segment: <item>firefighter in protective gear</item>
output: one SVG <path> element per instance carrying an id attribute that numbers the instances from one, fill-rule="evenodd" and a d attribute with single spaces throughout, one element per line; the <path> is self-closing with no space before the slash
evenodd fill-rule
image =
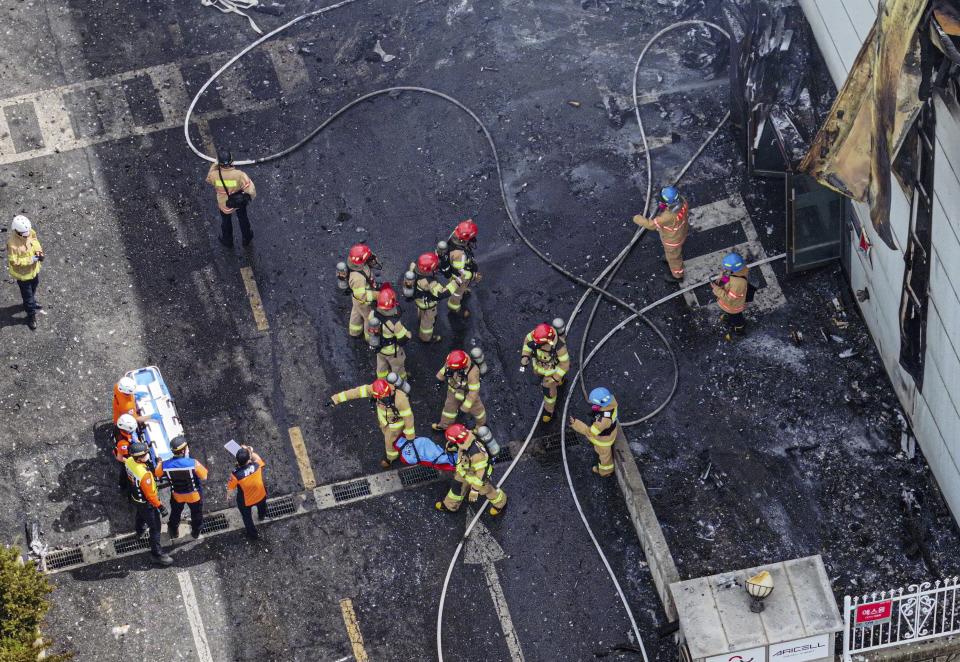
<path id="1" fill-rule="evenodd" d="M 688 234 L 689 226 L 688 219 L 689 205 L 674 186 L 667 186 L 660 191 L 657 214 L 652 218 L 647 218 L 640 214 L 633 217 L 633 222 L 643 228 L 658 232 L 663 245 L 665 257 L 671 272 L 669 276 L 664 278 L 669 282 L 681 282 L 684 278 L 684 268 L 682 252 L 682 247 Z"/>
<path id="2" fill-rule="evenodd" d="M 507 503 L 507 495 L 503 490 L 494 486 L 490 480 L 493 470 L 489 452 L 483 443 L 469 430 L 461 424 L 455 424 L 446 429 L 445 434 L 448 450 L 456 449 L 456 466 L 454 476 L 455 481 L 461 485 L 458 492 L 451 486 L 443 500 L 435 503 L 435 509 L 445 512 L 457 512 L 469 491 L 469 502 L 475 502 L 481 495 L 490 501 L 490 516 L 497 516 L 505 510 Z"/>
<path id="3" fill-rule="evenodd" d="M 532 358 L 534 371 L 540 378 L 543 391 L 543 408 L 542 423 L 549 423 L 552 419 L 560 387 L 570 367 L 570 359 L 565 340 L 551 324 L 543 323 L 538 325 L 526 336 L 521 354 L 521 371 L 526 367 Z"/>
<path id="4" fill-rule="evenodd" d="M 331 398 L 332 404 L 337 405 L 353 399 L 372 398 L 376 401 L 376 410 L 379 426 L 384 439 L 384 456 L 379 463 L 382 468 L 386 469 L 400 456 L 393 443 L 402 436 L 411 441 L 416 438 L 414 418 L 408 396 L 403 391 L 396 388 L 384 379 L 378 379 L 369 385 L 363 385 L 334 394 Z"/>
<path id="5" fill-rule="evenodd" d="M 159 462 L 153 472 L 157 479 L 166 476 L 171 485 L 171 504 L 168 531 L 171 539 L 176 539 L 179 535 L 179 526 L 183 509 L 188 506 L 191 516 L 191 536 L 195 539 L 200 538 L 203 519 L 203 490 L 201 482 L 208 477 L 208 469 L 198 461 L 188 456 L 188 445 L 183 435 L 172 439 L 171 446 L 173 457 Z"/>
<path id="6" fill-rule="evenodd" d="M 253 238 L 253 234 L 247 213 L 246 202 L 235 209 L 228 206 L 228 199 L 231 194 L 242 192 L 249 196 L 248 201 L 253 200 L 257 194 L 255 185 L 247 174 L 234 166 L 234 160 L 231 152 L 227 151 L 218 156 L 217 162 L 211 164 L 205 181 L 213 186 L 216 194 L 217 203 L 221 218 L 221 231 L 219 239 L 222 245 L 229 247 L 233 247 L 233 235 L 232 214 L 236 213 L 241 232 L 243 246 L 248 246 Z"/>
<path id="7" fill-rule="evenodd" d="M 732 341 L 733 334 L 743 335 L 745 330 L 745 319 L 743 313 L 746 307 L 748 291 L 750 287 L 748 279 L 749 269 L 741 255 L 734 252 L 723 257 L 721 277 L 716 281 L 711 282 L 711 288 L 722 311 L 721 320 L 728 326 L 723 339 Z"/>
<path id="8" fill-rule="evenodd" d="M 378 287 L 373 275 L 373 268 L 379 268 L 376 256 L 366 244 L 357 244 L 350 248 L 347 263 L 349 273 L 347 281 L 352 303 L 348 331 L 351 337 L 357 338 L 365 334 L 365 323 L 371 312 L 371 305 L 377 300 Z"/>
<path id="9" fill-rule="evenodd" d="M 445 430 L 456 422 L 458 411 L 472 415 L 478 427 L 486 425 L 486 411 L 480 397 L 480 388 L 481 376 L 479 366 L 475 365 L 466 352 L 462 350 L 454 350 L 448 354 L 444 366 L 437 372 L 436 379 L 447 384 L 447 394 L 440 421 L 431 425 L 434 430 Z"/>
<path id="10" fill-rule="evenodd" d="M 473 256 L 478 230 L 477 226 L 471 218 L 458 224 L 450 239 L 452 246 L 446 258 L 449 266 L 445 265 L 445 270 L 448 274 L 455 287 L 447 303 L 448 311 L 466 318 L 470 315 L 469 310 L 463 307 L 463 299 L 469 291 L 471 285 L 479 281 L 480 276 L 477 264 Z"/>
<path id="11" fill-rule="evenodd" d="M 124 464 L 131 487 L 130 496 L 136 507 L 135 530 L 140 537 L 149 531 L 149 538 L 152 560 L 159 565 L 170 566 L 174 560 L 162 550 L 160 539 L 162 517 L 167 515 L 167 510 L 160 500 L 153 475 L 147 466 L 148 450 L 146 445 L 138 442 L 130 445 L 129 454 Z"/>
<path id="12" fill-rule="evenodd" d="M 113 416 L 115 425 L 123 414 L 129 414 L 135 419 L 137 423 L 142 423 L 153 416 L 140 416 L 137 411 L 135 396 L 136 382 L 131 376 L 123 376 L 116 384 L 114 388 L 113 399 Z"/>
<path id="13" fill-rule="evenodd" d="M 440 259 L 436 252 L 420 254 L 415 264 L 411 264 L 410 270 L 415 272 L 416 278 L 414 286 L 414 295 L 413 299 L 417 307 L 419 324 L 418 337 L 421 342 L 439 342 L 443 337 L 434 333 L 439 301 L 444 298 L 453 295 L 457 288 L 457 281 L 451 280 L 445 285 L 441 284 L 436 276 L 440 265 Z"/>
<path id="14" fill-rule="evenodd" d="M 380 343 L 377 349 L 376 362 L 376 373 L 378 378 L 385 379 L 391 371 L 402 378 L 406 378 L 404 345 L 412 336 L 400 319 L 396 293 L 391 287 L 384 286 L 377 295 L 376 310 L 370 313 L 368 320 L 378 319 L 380 323 Z"/>
<path id="15" fill-rule="evenodd" d="M 7 243 L 8 271 L 17 283 L 27 317 L 28 327 L 32 330 L 37 329 L 36 314 L 43 311 L 43 307 L 36 300 L 36 293 L 39 283 L 39 275 L 45 255 L 36 232 L 28 218 L 18 214 L 12 221 Z"/>
<path id="16" fill-rule="evenodd" d="M 593 421 L 589 425 L 571 416 L 569 422 L 571 428 L 588 439 L 598 455 L 598 464 L 592 467 L 592 471 L 602 477 L 612 476 L 615 469 L 612 448 L 618 433 L 618 403 L 610 391 L 603 387 L 593 388 L 588 397 L 588 401 L 591 405 L 593 413 Z"/>

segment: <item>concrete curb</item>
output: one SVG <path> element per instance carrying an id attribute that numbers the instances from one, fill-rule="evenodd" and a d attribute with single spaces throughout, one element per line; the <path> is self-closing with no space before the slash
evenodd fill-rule
<path id="1" fill-rule="evenodd" d="M 665 613 L 671 622 L 676 621 L 678 617 L 675 605 L 668 587 L 673 583 L 681 581 L 674 561 L 644 485 L 638 466 L 621 427 L 613 448 L 617 481 L 624 496 L 631 520 L 636 530 Z"/>

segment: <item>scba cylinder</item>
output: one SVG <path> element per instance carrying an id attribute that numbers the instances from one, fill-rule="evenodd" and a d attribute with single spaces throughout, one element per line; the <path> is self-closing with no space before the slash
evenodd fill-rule
<path id="1" fill-rule="evenodd" d="M 477 435 L 492 457 L 499 455 L 501 448 L 498 442 L 493 435 L 491 430 L 486 426 L 480 426 L 477 431 Z"/>

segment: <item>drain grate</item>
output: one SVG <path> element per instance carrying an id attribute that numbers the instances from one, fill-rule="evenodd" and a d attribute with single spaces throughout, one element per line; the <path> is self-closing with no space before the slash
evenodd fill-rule
<path id="1" fill-rule="evenodd" d="M 369 483 L 367 479 L 362 479 L 332 486 L 331 491 L 336 502 L 341 502 L 371 495 L 371 491 Z"/>
<path id="2" fill-rule="evenodd" d="M 137 535 L 131 535 L 119 538 L 114 541 L 114 549 L 116 554 L 120 555 L 141 550 L 146 550 L 150 548 L 149 538 L 141 538 Z"/>
<path id="3" fill-rule="evenodd" d="M 277 498 L 270 501 L 267 506 L 267 516 L 273 518 L 296 513 L 296 505 L 292 496 L 287 495 L 282 497 Z"/>
<path id="4" fill-rule="evenodd" d="M 65 568 L 74 565 L 78 565 L 83 563 L 83 556 L 81 548 L 72 548 L 74 549 L 60 550 L 47 554 L 44 559 L 47 570 L 55 570 Z"/>
<path id="5" fill-rule="evenodd" d="M 398 472 L 401 483 L 404 488 L 418 485 L 433 481 L 438 478 L 438 472 L 433 468 L 421 465 L 417 465 L 406 469 L 403 469 Z"/>
<path id="6" fill-rule="evenodd" d="M 560 433 L 552 433 L 533 440 L 542 452 L 548 452 L 560 450 L 561 446 L 561 438 Z M 572 434 L 567 434 L 566 443 L 568 447 L 578 445 L 581 443 L 580 435 Z"/>
<path id="7" fill-rule="evenodd" d="M 226 515 L 219 513 L 205 517 L 200 531 L 204 534 L 227 530 L 230 527 Z"/>

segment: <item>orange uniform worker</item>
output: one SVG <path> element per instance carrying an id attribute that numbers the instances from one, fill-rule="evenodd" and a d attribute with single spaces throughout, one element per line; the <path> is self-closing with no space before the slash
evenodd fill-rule
<path id="1" fill-rule="evenodd" d="M 236 453 L 237 466 L 232 473 L 227 485 L 227 492 L 237 489 L 236 501 L 245 526 L 248 539 L 257 540 L 261 537 L 252 518 L 252 509 L 256 507 L 258 514 L 258 520 L 263 521 L 267 516 L 267 493 L 263 478 L 263 468 L 266 464 L 259 455 L 249 446 L 244 445 Z"/>
<path id="2" fill-rule="evenodd" d="M 138 424 L 152 417 L 138 415 L 135 396 L 136 382 L 131 376 L 123 376 L 115 385 L 113 395 L 113 421 L 116 424 L 122 414 L 131 414 L 136 420 Z"/>
<path id="3" fill-rule="evenodd" d="M 382 468 L 387 469 L 400 455 L 393 444 L 402 436 L 411 441 L 416 438 L 414 419 L 410 402 L 406 393 L 397 389 L 385 379 L 376 379 L 371 385 L 363 385 L 334 394 L 331 399 L 332 404 L 337 405 L 353 399 L 372 398 L 376 401 L 376 411 L 379 425 L 384 441 L 384 456 L 379 463 Z"/>
<path id="4" fill-rule="evenodd" d="M 465 496 L 469 493 L 469 501 L 474 502 L 482 495 L 490 501 L 489 515 L 496 516 L 505 510 L 507 503 L 507 495 L 503 490 L 494 486 L 490 480 L 493 470 L 489 452 L 484 444 L 462 424 L 453 424 L 444 432 L 448 445 L 456 447 L 456 466 L 454 478 L 461 485 L 458 492 L 452 486 L 443 500 L 435 503 L 436 510 L 447 512 L 456 512 L 460 507 Z"/>
<path id="5" fill-rule="evenodd" d="M 184 436 L 177 436 L 171 442 L 172 458 L 160 461 L 154 471 L 156 478 L 167 477 L 171 487 L 171 504 L 168 531 L 171 539 L 176 539 L 179 535 L 179 525 L 184 507 L 189 507 L 191 515 L 191 535 L 195 539 L 200 537 L 203 518 L 202 481 L 208 477 L 208 469 L 198 461 L 188 456 L 188 445 Z"/>
<path id="6" fill-rule="evenodd" d="M 689 204 L 679 193 L 675 187 L 669 186 L 661 189 L 657 215 L 649 219 L 639 214 L 633 217 L 633 222 L 641 227 L 658 232 L 664 249 L 665 258 L 671 271 L 670 275 L 663 278 L 669 282 L 681 282 L 684 278 L 684 268 L 682 250 L 689 228 L 688 218 Z"/>
<path id="7" fill-rule="evenodd" d="M 728 327 L 723 339 L 732 341 L 732 334 L 743 335 L 745 330 L 745 319 L 743 314 L 748 300 L 751 286 L 748 280 L 749 268 L 740 254 L 733 252 L 724 257 L 722 263 L 722 274 L 719 280 L 711 282 L 711 288 L 723 313 L 721 319 Z"/>
<path id="8" fill-rule="evenodd" d="M 132 444 L 140 441 L 138 430 L 138 425 L 136 420 L 131 414 L 122 414 L 116 422 L 115 437 L 114 458 L 118 461 L 120 469 L 119 482 L 119 488 L 121 492 L 126 493 L 129 489 L 129 483 L 125 466 L 126 459 L 129 457 L 129 449 Z"/>
<path id="9" fill-rule="evenodd" d="M 157 565 L 170 566 L 174 560 L 162 550 L 160 538 L 162 522 L 160 518 L 167 515 L 167 510 L 160 500 L 153 475 L 147 467 L 148 449 L 143 443 L 137 442 L 130 445 L 129 454 L 124 464 L 131 487 L 130 496 L 136 508 L 135 530 L 138 536 L 142 536 L 149 531 L 149 539 L 152 559 Z"/>

